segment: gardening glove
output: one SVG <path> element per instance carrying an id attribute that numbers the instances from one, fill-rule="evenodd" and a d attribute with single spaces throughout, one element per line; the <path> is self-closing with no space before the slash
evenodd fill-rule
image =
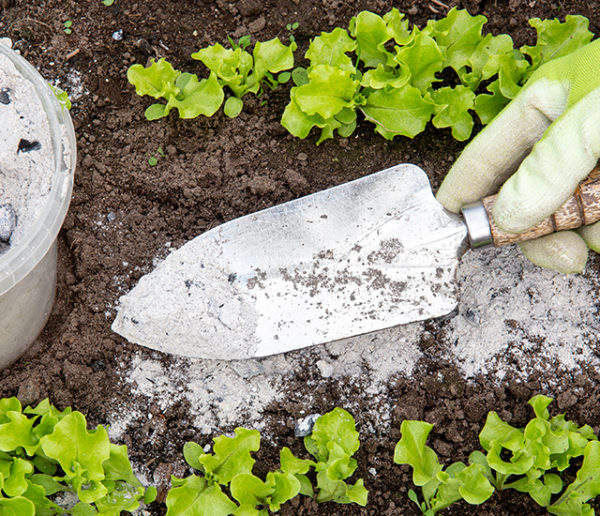
<path id="1" fill-rule="evenodd" d="M 463 205 L 495 192 L 503 184 L 491 213 L 498 228 L 511 233 L 521 233 L 555 212 L 574 192 L 578 185 L 595 166 L 600 156 L 600 40 L 596 40 L 570 54 L 546 63 L 534 72 L 522 90 L 486 128 L 466 147 L 453 166 L 438 191 L 437 198 L 449 211 L 458 212 Z M 600 252 L 600 223 L 595 223 L 574 231 L 564 231 L 519 244 L 526 257 L 536 265 L 565 273 L 580 272 L 584 269 L 589 248 Z"/>

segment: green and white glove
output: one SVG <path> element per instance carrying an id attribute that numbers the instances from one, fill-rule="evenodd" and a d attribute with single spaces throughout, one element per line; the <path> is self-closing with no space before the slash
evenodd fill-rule
<path id="1" fill-rule="evenodd" d="M 492 122 L 465 149 L 455 163 L 439 189 L 437 198 L 449 211 L 458 212 L 463 205 L 493 193 L 503 184 L 493 210 L 493 217 L 498 227 L 507 232 L 520 233 L 552 214 L 573 194 L 577 186 L 595 166 L 600 156 L 600 38 L 568 55 L 544 64 L 534 73 L 521 91 Z M 585 266 L 589 248 L 600 252 L 600 222 L 573 231 L 564 231 L 520 244 L 521 249 L 527 258 L 537 265 L 566 273 L 581 272 Z"/>

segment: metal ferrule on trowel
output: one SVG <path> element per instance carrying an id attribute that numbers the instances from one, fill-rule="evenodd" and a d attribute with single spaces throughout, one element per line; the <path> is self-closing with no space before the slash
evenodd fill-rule
<path id="1" fill-rule="evenodd" d="M 504 232 L 495 225 L 491 213 L 497 195 L 490 196 L 476 202 L 468 204 L 462 207 L 461 211 L 468 229 L 468 236 L 472 248 L 479 248 L 491 245 L 500 246 L 530 240 L 559 231 L 574 229 L 600 220 L 600 167 L 596 167 L 579 186 L 573 195 L 553 214 L 528 230 L 519 234 L 515 234 Z"/>

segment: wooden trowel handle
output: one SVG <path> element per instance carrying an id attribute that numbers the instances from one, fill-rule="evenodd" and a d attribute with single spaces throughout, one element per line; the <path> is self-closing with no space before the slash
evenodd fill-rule
<path id="1" fill-rule="evenodd" d="M 600 220 L 600 166 L 597 166 L 579 186 L 573 195 L 552 215 L 528 230 L 520 234 L 513 234 L 504 232 L 495 225 L 492 215 L 492 208 L 496 199 L 496 195 L 489 196 L 481 200 L 488 216 L 491 235 L 494 246 L 500 246 L 534 239 L 554 232 L 578 228 L 583 225 L 590 224 Z"/>

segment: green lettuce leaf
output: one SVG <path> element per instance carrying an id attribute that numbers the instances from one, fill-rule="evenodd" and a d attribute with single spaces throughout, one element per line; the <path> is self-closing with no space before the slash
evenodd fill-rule
<path id="1" fill-rule="evenodd" d="M 173 476 L 173 488 L 169 491 L 166 499 L 167 513 L 168 516 L 227 516 L 233 513 L 237 509 L 237 505 L 224 494 L 218 484 L 209 485 L 205 479 L 195 475 L 191 475 L 183 479 L 179 479 Z"/>
<path id="2" fill-rule="evenodd" d="M 540 506 L 545 507 L 549 505 L 553 494 L 559 494 L 563 486 L 562 481 L 558 475 L 552 474 L 547 474 L 539 477 L 528 475 L 508 484 L 505 484 L 504 488 L 512 488 L 520 492 L 528 493 Z"/>
<path id="3" fill-rule="evenodd" d="M 399 12 L 397 8 L 393 8 L 383 16 L 383 19 L 386 24 L 388 35 L 399 45 L 405 45 L 409 43 L 414 35 L 413 31 L 409 30 L 409 23 L 404 14 Z"/>
<path id="4" fill-rule="evenodd" d="M 316 466 L 315 462 L 307 459 L 300 459 L 295 457 L 289 448 L 285 447 L 280 452 L 280 462 L 282 472 L 292 474 L 299 482 L 299 493 L 308 496 L 312 497 L 314 493 L 311 482 L 305 474 L 309 472 L 310 468 Z"/>
<path id="5" fill-rule="evenodd" d="M 379 64 L 376 69 L 370 69 L 366 71 L 361 80 L 361 86 L 374 89 L 383 89 L 400 88 L 409 82 L 411 75 L 408 65 L 401 65 L 394 68 Z"/>
<path id="6" fill-rule="evenodd" d="M 291 89 L 291 97 L 301 111 L 309 116 L 318 115 L 328 120 L 344 108 L 353 106 L 353 101 L 359 82 L 351 76 L 351 72 L 327 65 L 316 65 L 308 70 L 309 83 Z"/>
<path id="7" fill-rule="evenodd" d="M 469 111 L 475 108 L 475 94 L 467 87 L 460 85 L 454 88 L 446 87 L 436 90 L 431 93 L 431 97 L 435 104 L 435 115 L 432 121 L 433 125 L 438 128 L 451 128 L 453 137 L 459 141 L 464 141 L 470 137 L 474 123 L 472 116 Z"/>
<path id="8" fill-rule="evenodd" d="M 593 514 L 589 506 L 586 502 L 600 494 L 600 442 L 591 440 L 585 448 L 583 462 L 581 467 L 578 471 L 575 479 L 567 488 L 557 501 L 547 508 L 548 513 L 563 516 L 567 516 L 577 514 Z"/>
<path id="9" fill-rule="evenodd" d="M 164 98 L 177 93 L 175 82 L 181 72 L 174 69 L 170 63 L 163 58 L 157 61 L 151 60 L 151 64 L 146 68 L 139 64 L 135 64 L 130 67 L 127 72 L 128 81 L 135 86 L 136 92 L 139 96 L 148 95 L 156 99 L 160 98 Z"/>
<path id="10" fill-rule="evenodd" d="M 594 34 L 588 30 L 589 21 L 585 17 L 578 15 L 566 15 L 565 22 L 561 23 L 558 19 L 551 19 L 543 20 L 536 18 L 529 20 L 529 24 L 536 29 L 537 35 L 537 41 L 535 46 L 523 46 L 520 50 L 525 54 L 530 55 L 532 65 L 530 73 L 546 62 L 552 59 L 567 55 L 578 48 L 590 42 Z"/>
<path id="11" fill-rule="evenodd" d="M 475 110 L 482 123 L 486 124 L 490 123 L 497 114 L 507 105 L 510 100 L 501 93 L 498 79 L 488 85 L 487 90 L 492 94 L 483 93 L 476 96 L 475 103 Z"/>
<path id="12" fill-rule="evenodd" d="M 283 472 L 268 472 L 267 474 L 265 483 L 273 489 L 267 500 L 268 505 L 271 511 L 277 512 L 280 509 L 281 505 L 297 496 L 300 493 L 302 485 L 299 479 L 294 474 Z"/>
<path id="13" fill-rule="evenodd" d="M 244 512 L 249 514 L 253 511 L 258 514 L 256 507 L 267 503 L 267 499 L 274 491 L 273 487 L 269 486 L 259 478 L 249 473 L 240 473 L 233 478 L 230 485 L 231 496 L 240 504 L 240 509 Z M 239 514 L 240 510 L 235 512 Z"/>
<path id="14" fill-rule="evenodd" d="M 481 504 L 491 497 L 494 491 L 493 487 L 486 476 L 484 467 L 478 464 L 471 464 L 460 471 L 457 475 L 460 484 L 458 489 L 461 496 L 468 504 L 477 505 Z"/>
<path id="15" fill-rule="evenodd" d="M 165 108 L 165 117 L 172 108 L 177 108 L 179 112 L 180 117 L 185 119 L 194 118 L 202 114 L 209 117 L 213 115 L 219 109 L 223 102 L 224 98 L 224 93 L 222 88 L 217 79 L 216 74 L 211 72 L 209 79 L 203 79 L 199 81 L 196 75 L 192 74 L 181 74 L 186 80 L 177 83 L 180 90 L 178 95 L 170 97 Z"/>
<path id="16" fill-rule="evenodd" d="M 399 135 L 407 136 L 411 138 L 423 131 L 434 111 L 434 104 L 424 98 L 418 89 L 408 84 L 403 87 L 392 89 L 388 91 L 382 90 L 377 90 L 368 95 L 365 105 L 360 107 L 366 119 L 374 123 L 376 132 L 390 140 Z"/>
<path id="17" fill-rule="evenodd" d="M 23 495 L 27 490 L 29 485 L 28 478 L 33 472 L 33 466 L 29 461 L 16 457 L 9 461 L 0 460 L 0 474 L 3 478 L 3 482 L 2 491 L 9 497 L 15 497 Z"/>
<path id="18" fill-rule="evenodd" d="M 35 454 L 39 446 L 39 440 L 32 429 L 36 419 L 30 419 L 19 411 L 7 411 L 4 415 L 4 419 L 9 421 L 0 425 L 0 451 L 7 452 L 13 452 L 22 448 L 31 456 Z"/>
<path id="19" fill-rule="evenodd" d="M 385 22 L 383 18 L 369 11 L 362 11 L 350 21 L 350 33 L 356 39 L 357 45 L 357 53 L 360 60 L 368 67 L 375 67 L 379 64 L 386 64 L 389 55 L 385 49 L 385 44 L 391 37 Z"/>
<path id="20" fill-rule="evenodd" d="M 55 426 L 52 434 L 43 437 L 40 442 L 41 447 L 46 456 L 57 461 L 65 472 L 68 477 L 75 476 L 80 470 L 85 470 L 88 480 L 102 480 L 105 476 L 103 463 L 110 458 L 110 444 L 106 430 L 103 426 L 99 426 L 93 431 L 87 431 L 85 417 L 80 412 L 75 412 L 66 416 Z"/>
<path id="21" fill-rule="evenodd" d="M 436 73 L 444 69 L 444 57 L 435 40 L 431 37 L 423 33 L 418 33 L 411 42 L 410 44 L 396 49 L 395 61 L 402 66 L 407 67 L 410 74 L 410 83 L 423 92 L 430 87 L 433 82 L 440 80 L 436 78 Z"/>
<path id="22" fill-rule="evenodd" d="M 258 450 L 260 446 L 260 433 L 256 430 L 250 430 L 239 427 L 235 429 L 235 437 L 220 436 L 214 439 L 213 453 L 202 454 L 198 456 L 197 461 L 202 465 L 204 473 L 209 474 L 221 484 L 228 484 L 238 473 L 251 473 L 255 460 L 251 457 L 250 453 Z"/>
<path id="23" fill-rule="evenodd" d="M 506 57 L 511 57 L 514 49 L 512 39 L 509 35 L 503 34 L 495 37 L 488 33 L 478 44 L 468 61 L 469 71 L 465 67 L 460 74 L 461 81 L 475 91 L 481 82 L 489 79 L 498 73 L 501 66 L 506 66 Z"/>
<path id="24" fill-rule="evenodd" d="M 335 130 L 342 127 L 342 123 L 334 118 L 325 119 L 317 114 L 310 116 L 302 111 L 294 99 L 293 93 L 290 103 L 286 107 L 282 116 L 281 123 L 292 135 L 301 138 L 306 138 L 313 127 L 317 127 L 322 129 L 321 136 L 317 142 L 317 146 L 326 139 L 332 138 Z"/>
<path id="25" fill-rule="evenodd" d="M 422 421 L 404 420 L 401 425 L 401 439 L 396 445 L 394 452 L 394 462 L 397 464 L 407 464 L 411 466 L 413 470 L 413 483 L 418 486 L 423 486 L 433 480 L 437 479 L 438 473 L 442 471 L 442 466 L 439 462 L 437 455 L 433 449 L 426 445 L 427 438 L 434 425 Z"/>
<path id="26" fill-rule="evenodd" d="M 355 67 L 351 59 L 347 54 L 354 51 L 357 46 L 356 41 L 351 38 L 346 30 L 338 27 L 329 33 L 322 32 L 320 36 L 313 38 L 304 57 L 309 60 L 312 66 L 321 65 L 326 65 L 348 71 L 355 72 Z"/>
<path id="27" fill-rule="evenodd" d="M 253 53 L 254 63 L 254 67 L 253 74 L 256 81 L 261 80 L 267 72 L 276 73 L 293 68 L 294 64 L 294 57 L 293 50 L 296 46 L 294 42 L 289 46 L 284 45 L 277 37 L 264 42 L 257 42 L 254 47 Z"/>
<path id="28" fill-rule="evenodd" d="M 446 64 L 451 67 L 458 73 L 465 66 L 469 63 L 469 60 L 482 39 L 481 31 L 483 26 L 487 20 L 483 15 L 472 16 L 465 10 L 460 10 L 453 7 L 448 13 L 446 17 L 439 20 L 429 20 L 426 26 L 423 30 L 424 33 L 434 38 L 445 57 Z"/>
<path id="29" fill-rule="evenodd" d="M 3 516 L 35 516 L 35 506 L 31 501 L 23 497 L 15 497 L 13 498 L 0 498 L 0 514 Z"/>
<path id="30" fill-rule="evenodd" d="M 330 454 L 329 443 L 337 443 L 338 447 L 347 455 L 351 456 L 360 448 L 359 435 L 355 428 L 355 421 L 351 414 L 344 410 L 336 407 L 330 412 L 319 417 L 314 425 L 311 435 L 304 438 L 304 442 L 307 449 L 318 461 L 326 461 Z"/>

